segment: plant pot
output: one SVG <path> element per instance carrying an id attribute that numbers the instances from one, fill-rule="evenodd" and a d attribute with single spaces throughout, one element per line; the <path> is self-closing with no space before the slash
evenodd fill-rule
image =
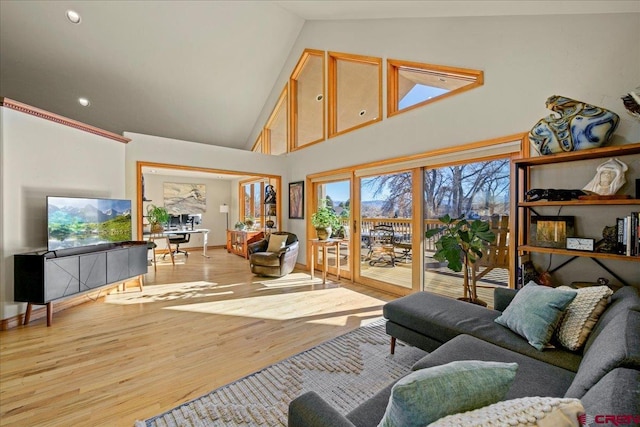
<path id="1" fill-rule="evenodd" d="M 488 303 L 480 299 L 478 299 L 472 300 L 471 298 L 467 298 L 461 297 L 462 298 L 457 298 L 458 300 L 470 303 L 481 306 L 486 307 L 488 306 Z"/>
<path id="2" fill-rule="evenodd" d="M 164 228 L 162 224 L 158 223 L 154 223 L 153 225 L 152 223 L 150 229 L 151 233 L 162 233 L 164 230 Z"/>
<path id="3" fill-rule="evenodd" d="M 330 227 L 326 227 L 324 228 L 316 228 L 317 236 L 319 240 L 326 240 L 330 237 L 332 232 L 332 228 Z"/>

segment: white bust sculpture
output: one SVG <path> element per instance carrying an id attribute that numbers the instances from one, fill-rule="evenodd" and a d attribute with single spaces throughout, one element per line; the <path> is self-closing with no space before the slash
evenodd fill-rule
<path id="1" fill-rule="evenodd" d="M 625 184 L 626 180 L 624 174 L 628 169 L 627 165 L 616 158 L 607 161 L 599 165 L 595 176 L 583 189 L 583 190 L 602 195 L 613 195 Z"/>

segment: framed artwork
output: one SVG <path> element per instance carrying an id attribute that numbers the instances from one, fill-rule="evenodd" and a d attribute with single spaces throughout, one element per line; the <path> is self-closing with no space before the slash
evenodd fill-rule
<path id="1" fill-rule="evenodd" d="M 566 238 L 574 236 L 574 216 L 532 216 L 530 227 L 530 244 L 535 246 L 566 249 Z"/>
<path id="2" fill-rule="evenodd" d="M 205 184 L 196 184 L 178 183 L 164 182 L 164 205 L 168 212 L 173 215 L 188 214 L 200 214 L 206 212 L 206 188 Z"/>
<path id="3" fill-rule="evenodd" d="M 304 219 L 304 181 L 295 182 L 289 183 L 289 219 Z"/>

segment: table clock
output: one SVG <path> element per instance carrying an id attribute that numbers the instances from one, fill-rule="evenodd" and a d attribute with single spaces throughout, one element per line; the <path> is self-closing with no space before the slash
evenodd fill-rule
<path id="1" fill-rule="evenodd" d="M 567 237 L 566 242 L 566 248 L 572 250 L 591 251 L 592 253 L 595 249 L 595 239 L 591 238 Z"/>

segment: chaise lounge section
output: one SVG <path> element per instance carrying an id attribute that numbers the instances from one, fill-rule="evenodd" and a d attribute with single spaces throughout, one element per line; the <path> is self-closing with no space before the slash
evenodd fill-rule
<path id="1" fill-rule="evenodd" d="M 518 363 L 518 371 L 503 401 L 531 396 L 579 398 L 588 415 L 608 414 L 640 417 L 640 298 L 637 288 L 626 286 L 614 293 L 606 309 L 599 317 L 581 351 L 571 351 L 557 346 L 540 351 L 531 346 L 526 339 L 494 321 L 508 306 L 516 291 L 497 289 L 495 294 L 496 310 L 492 310 L 426 292 L 415 293 L 386 304 L 383 311 L 392 340 L 398 339 L 431 352 L 412 367 L 413 371 L 445 365 L 453 361 L 471 360 Z M 342 415 L 320 398 L 316 393 L 308 392 L 294 400 L 289 406 L 289 426 L 319 427 L 324 426 L 376 426 L 384 416 L 394 383 L 390 385 L 348 414 Z"/>

